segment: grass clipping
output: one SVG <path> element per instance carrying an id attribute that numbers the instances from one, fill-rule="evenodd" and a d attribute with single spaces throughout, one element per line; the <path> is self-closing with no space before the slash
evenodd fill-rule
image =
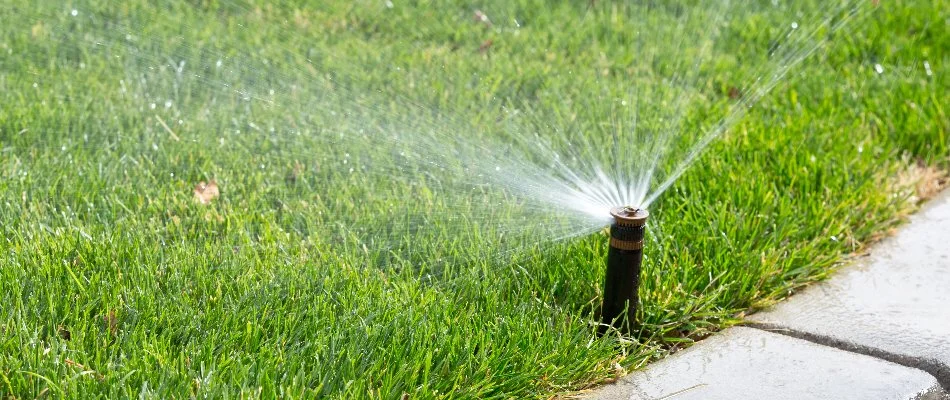
<path id="1" fill-rule="evenodd" d="M 907 166 L 899 172 L 897 179 L 897 192 L 902 195 L 908 195 L 908 202 L 918 205 L 932 198 L 945 188 L 949 181 L 947 171 L 942 170 L 934 166 L 918 160 L 919 161 L 906 162 Z"/>

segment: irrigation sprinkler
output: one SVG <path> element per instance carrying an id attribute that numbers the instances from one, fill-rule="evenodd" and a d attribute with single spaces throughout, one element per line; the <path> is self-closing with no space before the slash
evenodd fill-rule
<path id="1" fill-rule="evenodd" d="M 645 225 L 649 214 L 646 210 L 633 207 L 614 207 L 610 212 L 615 222 L 611 225 L 603 301 L 601 311 L 601 333 L 605 332 L 608 325 L 626 332 L 631 331 L 636 319 L 636 313 L 638 306 L 638 291 L 643 251 L 643 243 L 645 232 Z"/>

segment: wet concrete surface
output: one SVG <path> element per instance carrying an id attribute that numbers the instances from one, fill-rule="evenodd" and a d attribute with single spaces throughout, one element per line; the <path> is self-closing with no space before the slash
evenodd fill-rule
<path id="1" fill-rule="evenodd" d="M 950 390 L 950 191 L 944 191 L 939 197 L 932 200 L 892 237 L 871 248 L 869 256 L 840 271 L 828 281 L 811 287 L 768 311 L 750 316 L 753 326 L 884 359 L 924 370 L 936 377 L 945 389 Z"/>
<path id="2" fill-rule="evenodd" d="M 925 372 L 886 361 L 825 346 L 783 335 L 745 327 L 734 327 L 706 339 L 692 347 L 624 377 L 616 383 L 603 387 L 586 398 L 597 399 L 865 399 L 949 399 L 935 378 Z"/>

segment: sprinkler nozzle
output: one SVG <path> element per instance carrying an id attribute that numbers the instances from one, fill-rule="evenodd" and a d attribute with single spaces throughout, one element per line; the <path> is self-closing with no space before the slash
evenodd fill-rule
<path id="1" fill-rule="evenodd" d="M 644 209 L 627 206 L 611 208 L 610 213 L 614 217 L 614 222 L 611 226 L 603 300 L 601 311 L 601 333 L 605 332 L 608 325 L 629 333 L 636 322 L 636 313 L 638 306 L 638 291 L 642 257 L 643 241 L 645 233 L 645 226 L 649 213 Z"/>

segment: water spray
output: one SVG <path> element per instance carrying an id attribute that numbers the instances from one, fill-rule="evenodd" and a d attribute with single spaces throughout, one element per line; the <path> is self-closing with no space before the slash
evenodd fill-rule
<path id="1" fill-rule="evenodd" d="M 601 332 L 606 331 L 607 325 L 629 333 L 636 322 L 636 314 L 638 306 L 638 291 L 643 251 L 643 243 L 645 232 L 645 226 L 649 213 L 644 209 L 625 206 L 612 208 L 610 212 L 615 222 L 611 225 L 603 301 L 601 311 Z"/>

